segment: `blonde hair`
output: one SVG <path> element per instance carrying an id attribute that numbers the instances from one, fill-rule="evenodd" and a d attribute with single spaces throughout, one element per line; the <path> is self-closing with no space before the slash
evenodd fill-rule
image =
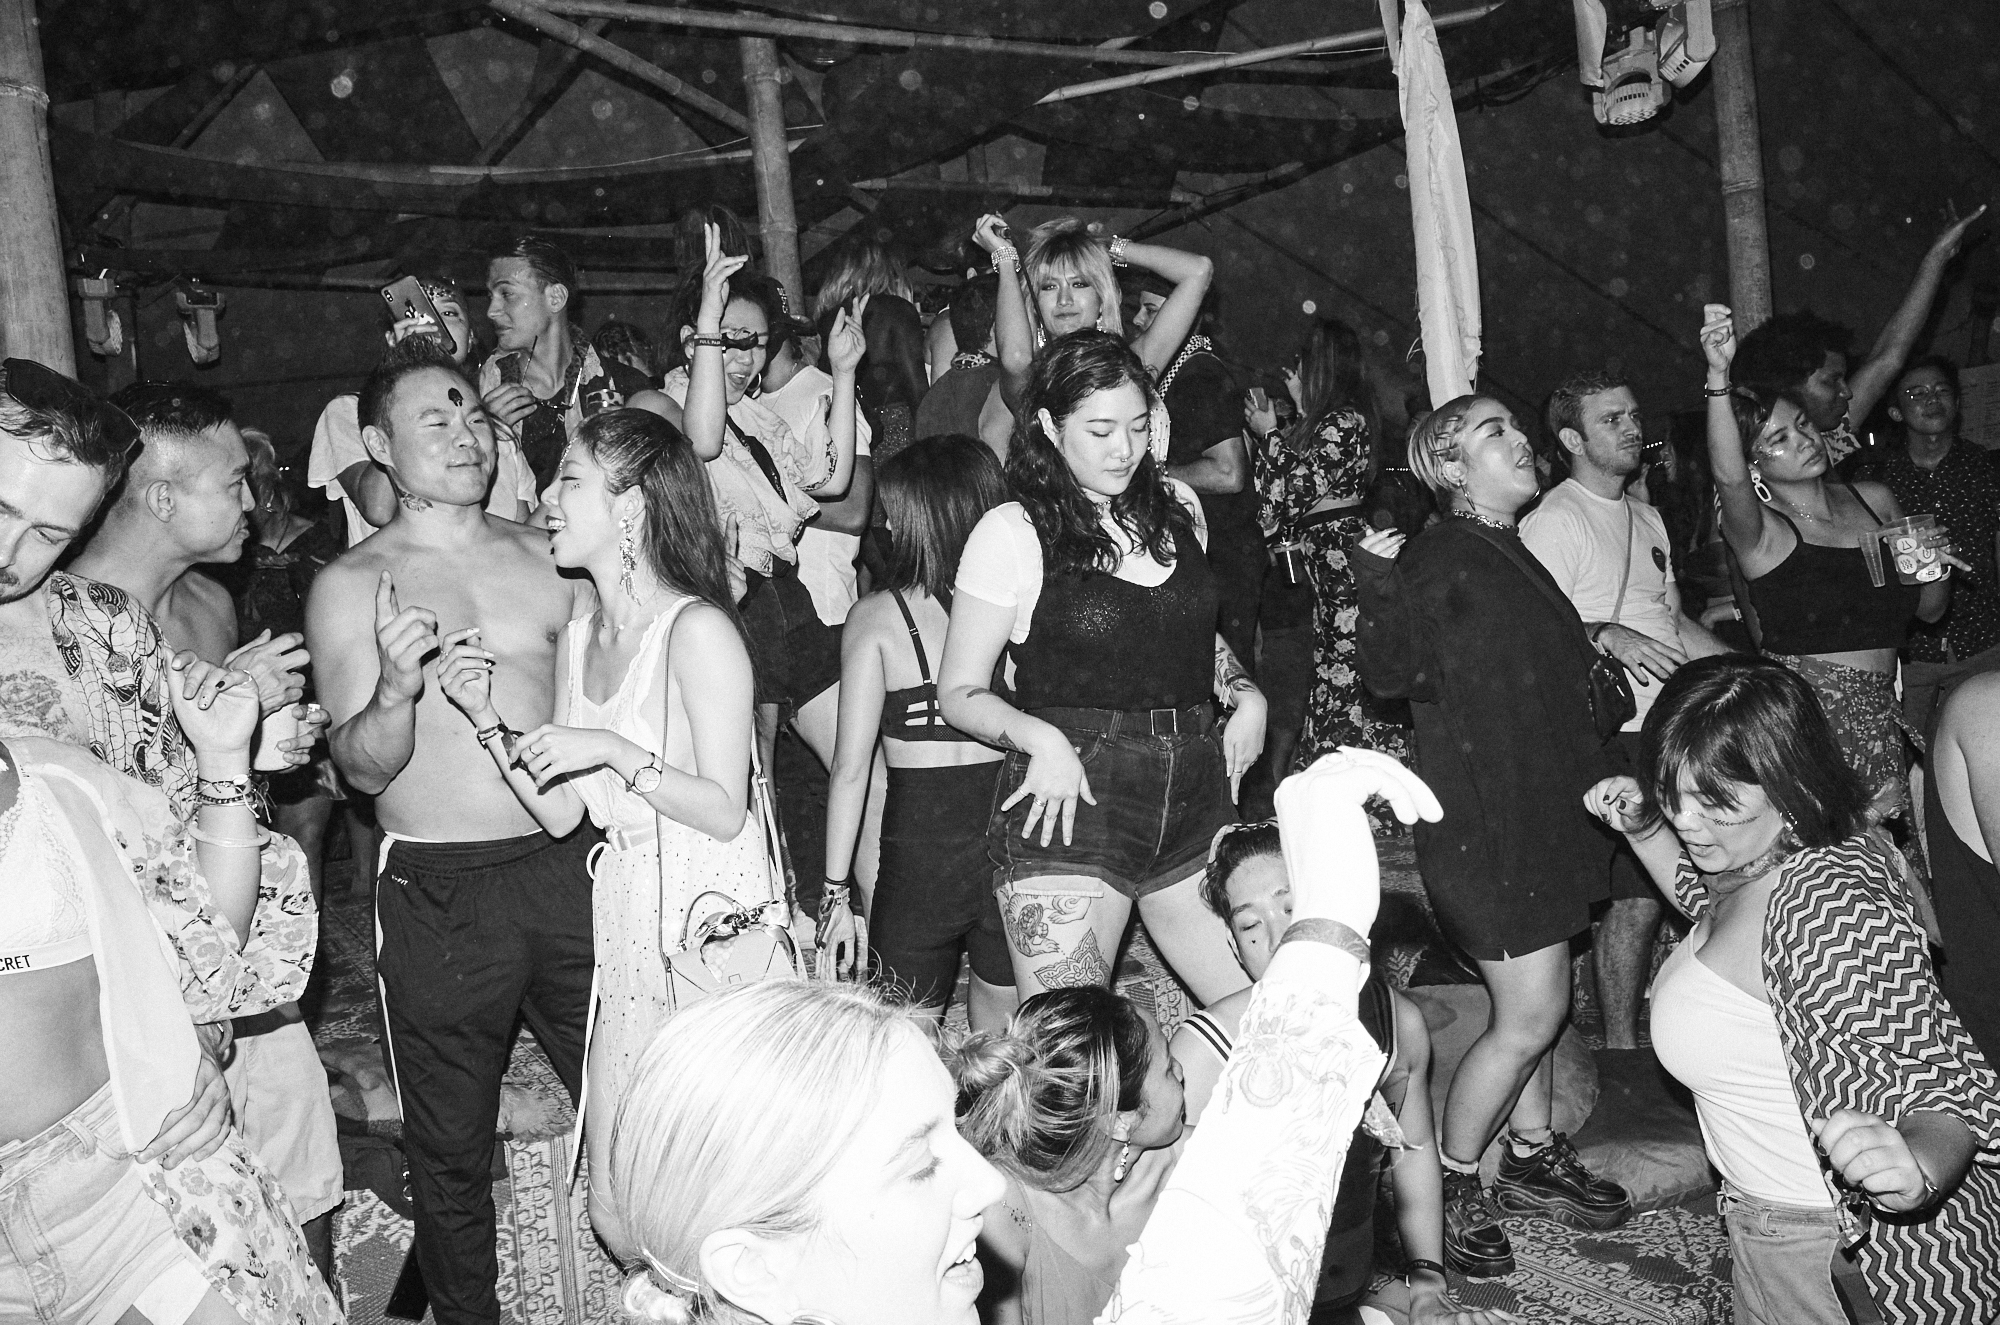
<path id="1" fill-rule="evenodd" d="M 281 528 L 292 511 L 291 495 L 284 484 L 273 441 L 267 432 L 253 428 L 241 428 L 240 433 L 244 441 L 251 467 L 248 479 L 257 503 L 252 519 L 260 534 L 264 533 L 263 520 L 274 517 Z"/>
<path id="2" fill-rule="evenodd" d="M 1089 233 L 1084 222 L 1076 217 L 1062 217 L 1038 225 L 1030 234 L 1022 258 L 1031 315 L 1040 327 L 1040 306 L 1035 294 L 1043 275 L 1051 271 L 1059 276 L 1082 275 L 1096 291 L 1101 302 L 1098 329 L 1123 337 L 1121 294 L 1107 246 Z"/>
<path id="3" fill-rule="evenodd" d="M 1409 468 L 1440 500 L 1441 505 L 1448 509 L 1453 498 L 1462 495 L 1462 486 L 1450 482 L 1444 475 L 1443 466 L 1460 460 L 1459 433 L 1470 410 L 1476 404 L 1491 397 L 1473 393 L 1454 398 L 1426 414 L 1420 416 L 1412 423 L 1407 450 Z"/>
<path id="4" fill-rule="evenodd" d="M 906 298 L 912 289 L 906 268 L 883 243 L 870 239 L 854 239 L 840 246 L 812 301 L 812 316 L 817 321 L 859 296 L 887 293 Z"/>
<path id="5" fill-rule="evenodd" d="M 720 1299 L 703 1277 L 699 1254 L 706 1238 L 725 1229 L 739 1229 L 768 1237 L 793 1238 L 812 1232 L 820 1219 L 819 1191 L 852 1136 L 876 1106 L 886 1061 L 914 1028 L 905 1010 L 865 987 L 778 980 L 737 989 L 671 1017 L 642 1054 L 616 1118 L 610 1149 L 609 1189 L 633 1245 L 613 1250 L 648 1267 L 628 1279 L 623 1296 L 627 1315 L 670 1325 L 693 1318 L 725 1325 L 748 1325 L 758 1319 Z"/>

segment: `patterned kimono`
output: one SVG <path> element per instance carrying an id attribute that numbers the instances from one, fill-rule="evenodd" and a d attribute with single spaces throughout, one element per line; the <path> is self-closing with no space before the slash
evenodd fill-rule
<path id="1" fill-rule="evenodd" d="M 1871 834 L 1799 853 L 1785 863 L 1769 900 L 1761 948 L 1763 976 L 1803 1117 L 1821 1121 L 1840 1108 L 1857 1110 L 1893 1122 L 1912 1112 L 1936 1112 L 1959 1118 L 1973 1133 L 1978 1150 L 1962 1183 L 1931 1211 L 1869 1222 L 1858 1248 L 1859 1261 L 1877 1305 L 1889 1325 L 1928 1325 L 1991 1320 L 2000 1309 L 2000 1082 L 1938 987 L 1924 937 L 1889 846 Z M 1711 903 L 1705 887 L 1684 856 L 1674 886 L 1681 905 L 1698 919 Z"/>

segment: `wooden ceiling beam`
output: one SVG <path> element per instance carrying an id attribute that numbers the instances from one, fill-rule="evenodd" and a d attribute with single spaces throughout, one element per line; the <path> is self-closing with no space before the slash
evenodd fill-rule
<path id="1" fill-rule="evenodd" d="M 569 86 L 583 53 L 580 48 L 546 36 L 538 52 L 536 66 L 530 86 L 509 118 L 482 146 L 475 159 L 478 165 L 497 164 L 522 141 Z M 593 36 L 601 36 L 610 20 L 598 18 L 587 21 L 580 27 Z"/>
<path id="2" fill-rule="evenodd" d="M 597 58 L 628 75 L 664 91 L 675 100 L 745 135 L 751 134 L 750 122 L 743 114 L 649 62 L 539 6 L 520 0 L 487 0 L 490 8 Z"/>

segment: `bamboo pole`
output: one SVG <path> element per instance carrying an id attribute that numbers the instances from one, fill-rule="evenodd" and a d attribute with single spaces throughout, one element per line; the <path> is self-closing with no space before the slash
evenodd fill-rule
<path id="1" fill-rule="evenodd" d="M 0 354 L 34 360 L 69 375 L 75 372 L 75 351 L 65 284 L 58 216 L 48 138 L 48 98 L 38 32 L 35 0 L 0 0 L 0 195 L 7 203 L 0 211 Z"/>
<path id="2" fill-rule="evenodd" d="M 551 13 L 748 34 L 801 38 L 853 46 L 881 46 L 912 50 L 938 50 L 1151 67 L 1189 64 L 1212 59 L 1212 52 L 1134 51 L 1111 45 L 1044 43 L 959 34 L 931 33 L 782 18 L 754 13 L 731 13 L 612 0 L 536 0 L 536 6 Z M 1265 65 L 1265 71 L 1292 74 L 1327 73 L 1327 66 L 1307 59 Z"/>
<path id="3" fill-rule="evenodd" d="M 1036 104 L 1048 104 L 1158 82 L 1255 65 L 1265 67 L 1277 59 L 1304 54 L 1325 53 L 1361 48 L 1380 49 L 1383 38 L 1380 28 L 1369 28 L 1245 52 L 1227 53 L 1171 67 L 1149 70 L 1060 87 L 1044 95 Z M 1439 30 L 1481 18 L 1499 8 L 1504 0 L 1435 18 L 1434 24 Z"/>
<path id="4" fill-rule="evenodd" d="M 1773 300 L 1760 132 L 1747 0 L 1717 0 L 1713 8 L 1717 49 L 1712 65 L 1730 283 L 1730 300 L 1739 338 L 1771 317 Z"/>
<path id="5" fill-rule="evenodd" d="M 748 95 L 752 157 L 766 272 L 781 283 L 791 297 L 793 309 L 802 313 L 806 306 L 784 118 L 781 66 L 775 40 L 766 36 L 739 37 L 742 74 Z"/>
<path id="6" fill-rule="evenodd" d="M 490 7 L 553 38 L 560 40 L 666 92 L 669 96 L 742 133 L 750 133 L 749 122 L 735 110 L 682 81 L 665 70 L 584 29 L 524 0 L 488 0 Z"/>

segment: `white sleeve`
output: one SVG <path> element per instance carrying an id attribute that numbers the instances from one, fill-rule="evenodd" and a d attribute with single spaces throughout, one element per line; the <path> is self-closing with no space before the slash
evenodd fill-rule
<path id="1" fill-rule="evenodd" d="M 1547 507 L 1546 503 L 1521 520 L 1519 531 L 1522 542 L 1549 572 L 1564 596 L 1574 599 L 1587 557 L 1589 533 L 1587 526 L 1567 509 Z"/>
<path id="2" fill-rule="evenodd" d="M 1167 478 L 1177 498 L 1188 511 L 1194 522 L 1197 537 L 1205 551 L 1208 545 L 1209 533 L 1204 510 L 1194 489 L 1183 481 L 1171 477 Z"/>
<path id="3" fill-rule="evenodd" d="M 347 498 L 339 482 L 339 475 L 354 464 L 371 459 L 361 439 L 358 418 L 358 398 L 351 393 L 335 397 L 325 406 L 316 424 L 308 465 L 308 483 L 310 487 L 325 489 L 329 498 L 337 500 Z"/>
<path id="4" fill-rule="evenodd" d="M 987 603 L 1016 611 L 1011 637 L 1016 644 L 1026 640 L 1041 587 L 1043 557 L 1032 525 L 1019 503 L 1008 503 L 986 513 L 968 539 L 960 559 L 955 589 Z"/>

